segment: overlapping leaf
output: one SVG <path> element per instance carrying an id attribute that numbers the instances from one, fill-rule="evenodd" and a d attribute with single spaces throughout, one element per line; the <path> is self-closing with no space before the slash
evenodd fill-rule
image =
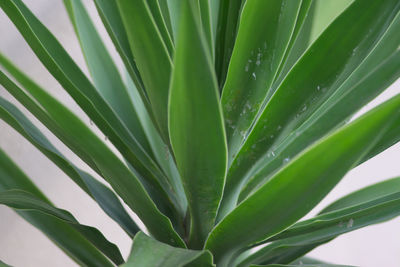
<path id="1" fill-rule="evenodd" d="M 241 0 L 234 1 L 226 0 L 220 0 L 211 2 L 219 2 L 218 15 L 216 30 L 216 61 L 215 66 L 217 74 L 219 85 L 221 89 L 224 84 L 227 73 L 229 62 L 230 64 L 230 59 L 236 39 L 237 32 L 240 19 L 240 13 L 242 6 L 245 2 Z"/>
<path id="2" fill-rule="evenodd" d="M 168 88 L 170 81 L 170 77 L 172 69 L 172 63 L 171 54 L 161 32 L 157 25 L 147 1 L 140 0 L 138 1 L 122 0 L 117 2 L 119 9 L 127 34 L 131 50 L 144 84 L 147 95 L 158 127 L 165 142 L 168 143 Z"/>
<path id="3" fill-rule="evenodd" d="M 374 109 L 349 125 L 336 131 L 307 149 L 277 173 L 264 185 L 240 204 L 218 224 L 209 237 L 206 247 L 211 250 L 218 263 L 227 264 L 231 255 L 241 249 L 243 245 L 249 245 L 258 241 L 266 239 L 275 235 L 298 220 L 314 207 L 340 180 L 347 171 L 358 162 L 381 137 L 392 124 L 397 122 L 400 112 L 400 95 L 397 96 Z M 311 163 L 314 168 L 309 168 Z"/>
<path id="4" fill-rule="evenodd" d="M 132 172 L 87 126 L 64 106 L 40 88 L 31 85 L 29 93 L 35 97 L 33 101 L 27 94 L 0 71 L 0 83 L 37 117 L 40 120 L 73 151 L 79 155 L 85 162 L 102 176 L 113 188 L 116 192 L 141 219 L 146 225 L 151 233 L 159 239 L 171 244 L 179 246 L 184 246 L 183 242 L 174 230 L 169 219 L 161 213 L 147 193 L 137 177 L 138 174 Z"/>
<path id="5" fill-rule="evenodd" d="M 70 213 L 65 210 L 59 209 L 56 208 L 49 203 L 44 201 L 25 191 L 21 190 L 17 190 L 8 190 L 0 192 L 0 204 L 2 204 L 17 210 L 32 211 L 37 211 L 48 216 L 52 216 L 66 223 L 74 228 L 92 243 L 97 248 L 107 256 L 116 264 L 122 264 L 124 261 L 120 252 L 116 246 L 108 241 L 97 229 L 85 225 L 81 225 Z"/>
<path id="6" fill-rule="evenodd" d="M 330 97 L 334 94 L 373 49 L 392 23 L 400 9 L 400 2 L 393 0 L 387 0 L 378 2 L 357 0 L 343 12 L 311 46 L 303 55 L 291 70 L 268 102 L 264 103 L 264 107 L 261 112 L 243 145 L 233 161 L 228 172 L 227 181 L 219 218 L 223 217 L 235 206 L 240 188 L 248 177 L 248 173 L 256 162 L 266 157 L 275 155 L 275 147 L 304 122 Z M 333 40 L 341 40 L 339 43 Z M 354 17 L 358 18 L 355 22 Z"/>
<path id="7" fill-rule="evenodd" d="M 18 214 L 43 232 L 62 249 L 67 252 L 74 260 L 80 264 L 92 266 L 113 266 L 113 264 L 98 250 L 93 242 L 100 241 L 105 245 L 109 244 L 100 233 L 93 229 L 89 230 L 94 233 L 82 233 L 68 223 L 47 215 L 25 211 L 19 211 Z M 42 202 L 52 205 L 51 203 L 35 185 L 31 181 L 7 156 L 1 149 L 0 151 L 0 192 L 15 189 L 23 190 L 33 195 Z M 89 236 L 93 237 L 96 240 L 91 240 Z M 107 249 L 108 252 L 112 252 L 112 250 Z"/>
<path id="8" fill-rule="evenodd" d="M 110 107 L 67 53 L 57 40 L 48 30 L 32 13 L 24 4 L 21 0 L 0 0 L 0 6 L 12 21 L 46 68 L 58 81 L 63 87 L 74 99 L 77 103 L 115 146 L 124 157 L 135 169 L 138 173 L 139 178 L 156 202 L 159 207 L 166 206 L 163 201 L 158 201 L 159 195 L 167 194 L 163 190 L 168 192 L 170 188 L 157 165 L 143 149 Z M 168 197 L 174 199 L 174 194 L 170 191 Z M 163 189 L 159 184 L 164 184 Z M 175 209 L 179 206 L 176 202 Z"/>
<path id="9" fill-rule="evenodd" d="M 92 176 L 81 170 L 66 159 L 62 153 L 58 151 L 42 133 L 13 105 L 9 102 L 0 97 L 0 118 L 12 127 L 43 153 L 55 164 L 69 176 L 72 180 L 95 200 L 106 213 L 113 219 L 132 237 L 139 229 L 124 209 L 119 200 L 112 191 L 92 177 Z"/>
<path id="10" fill-rule="evenodd" d="M 231 59 L 225 84 L 223 88 L 223 92 L 221 102 L 223 106 L 226 126 L 229 149 L 229 163 L 233 160 L 247 134 L 248 130 L 260 109 L 272 83 L 276 75 L 280 64 L 283 58 L 296 24 L 296 19 L 300 9 L 302 1 L 290 1 L 285 0 L 272 2 L 252 0 L 246 2 L 242 12 L 237 37 Z"/>
<path id="11" fill-rule="evenodd" d="M 328 242 L 339 235 L 365 227 L 369 225 L 384 222 L 400 215 L 400 187 L 399 189 L 400 178 L 394 178 L 367 187 L 346 196 L 336 201 L 323 210 L 320 215 L 310 219 L 295 224 L 283 232 L 261 243 L 278 240 L 249 256 L 238 265 L 241 266 L 247 266 L 251 263 L 270 263 L 274 262 L 287 263 L 308 252 L 322 243 Z"/>
<path id="12" fill-rule="evenodd" d="M 121 58 L 124 63 L 126 68 L 138 91 L 149 113 L 152 114 L 144 87 L 143 83 L 138 70 L 131 51 L 128 39 L 117 4 L 115 1 L 101 0 L 95 0 L 96 7 L 104 25 L 118 52 Z"/>
<path id="13" fill-rule="evenodd" d="M 71 20 L 73 24 L 81 46 L 84 57 L 96 88 L 100 94 L 115 112 L 121 120 L 148 154 L 152 155 L 149 145 L 134 108 L 126 87 L 117 68 L 100 37 L 85 8 L 81 0 L 63 0 Z"/>
<path id="14" fill-rule="evenodd" d="M 225 179 L 226 167 L 226 145 L 221 108 L 219 104 L 219 96 L 216 78 L 212 65 L 211 56 L 200 25 L 199 6 L 195 3 L 190 2 L 182 5 L 182 13 L 174 61 L 175 66 L 173 71 L 170 92 L 169 125 L 171 142 L 173 150 L 188 200 L 191 217 L 189 244 L 195 248 L 201 248 L 207 236 L 214 224 L 216 214 L 222 194 Z"/>
<path id="15" fill-rule="evenodd" d="M 337 92 L 343 92 L 343 94 L 336 94 L 317 110 L 304 124 L 299 127 L 278 145 L 274 149 L 275 157 L 267 157 L 262 160 L 254 167 L 249 176 L 249 180 L 243 189 L 240 196 L 239 201 L 243 199 L 256 188 L 267 181 L 276 170 L 289 161 L 295 155 L 337 126 L 345 123 L 348 118 L 369 101 L 375 97 L 385 89 L 400 76 L 400 70 L 397 65 L 400 59 L 400 52 L 397 51 L 374 69 L 359 80 L 359 82 L 350 87 L 346 87 L 342 90 Z M 385 135 L 359 163 L 363 162 L 370 157 L 387 148 L 399 140 L 398 123 L 391 125 L 392 129 L 388 131 Z"/>
<path id="16" fill-rule="evenodd" d="M 140 232 L 134 237 L 131 253 L 127 261 L 122 267 L 211 267 L 215 266 L 212 262 L 212 254 L 208 251 L 199 251 L 177 248 L 162 243 L 148 236 L 141 232 Z"/>

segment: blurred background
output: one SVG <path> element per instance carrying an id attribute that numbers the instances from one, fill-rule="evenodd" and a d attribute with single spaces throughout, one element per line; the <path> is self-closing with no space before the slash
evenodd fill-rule
<path id="1" fill-rule="evenodd" d="M 2 121 L 0 121 L 0 146 L 45 193 L 57 207 L 69 210 L 81 223 L 99 228 L 108 239 L 119 246 L 124 256 L 128 255 L 131 244 L 129 237 L 110 219 L 103 213 L 99 207 L 62 172 L 37 150 Z M 320 247 L 311 252 L 310 256 L 329 262 L 367 267 L 385 266 L 396 267 L 400 266 L 400 217 L 391 221 L 352 232 L 344 235 L 327 244 Z M 0 259 L 16 267 L 54 266 L 59 267 L 75 266 L 77 265 L 41 233 L 19 217 L 10 209 L 0 205 Z M 89 119 L 48 73 L 37 59 L 15 28 L 2 11 L 0 11 L 0 50 L 57 98 L 69 107 L 89 125 Z M 308 217 L 315 213 L 328 203 L 350 192 L 385 179 L 400 175 L 400 143 L 349 172 L 340 183 Z M 78 64 L 88 74 L 78 42 L 61 0 L 23 0 L 58 39 Z M 81 168 L 88 170 L 87 166 L 83 163 L 48 131 L 20 105 L 0 86 L 0 95 L 16 104 L 24 110 L 26 115 L 39 126 L 55 146 L 59 149 Z M 87 8 L 106 44 L 110 49 L 117 63 L 121 64 L 116 52 L 102 25 L 92 1 L 84 0 Z M 399 80 L 361 111 L 358 115 L 396 94 L 400 93 L 400 80 Z M 324 9 L 338 6 L 345 7 L 349 0 L 322 0 L 317 3 L 317 8 Z M 316 35 L 325 27 L 321 25 L 314 29 Z M 330 21 L 332 17 L 325 17 L 326 21 Z M 90 126 L 97 132 L 94 126 Z"/>

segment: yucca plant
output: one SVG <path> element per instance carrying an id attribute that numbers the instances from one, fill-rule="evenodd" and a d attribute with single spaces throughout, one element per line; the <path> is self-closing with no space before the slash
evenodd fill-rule
<path id="1" fill-rule="evenodd" d="M 315 218 L 299 221 L 329 193 L 346 173 L 400 140 L 400 93 L 358 118 L 352 119 L 353 115 L 394 82 L 400 76 L 400 0 L 354 0 L 347 6 L 338 2 L 323 15 L 326 27 L 317 19 L 318 11 L 311 0 L 94 0 L 99 15 L 124 65 L 121 73 L 114 63 L 86 10 L 82 0 L 63 0 L 79 40 L 91 78 L 86 76 L 50 32 L 20 0 L 0 0 L 0 7 L 14 24 L 42 63 L 92 121 L 84 122 L 60 102 L 15 66 L 4 55 L 0 55 L 0 84 L 18 101 L 103 180 L 98 180 L 69 161 L 15 105 L 0 97 L 0 117 L 50 159 L 99 205 L 133 240 L 131 255 L 125 262 L 117 246 L 107 240 L 98 229 L 80 224 L 69 212 L 57 208 L 5 154 L 0 151 L 0 203 L 10 207 L 45 234 L 81 266 L 113 266 L 117 265 L 141 267 L 212 266 L 335 266 L 303 258 L 308 252 L 344 233 L 391 219 L 400 214 L 400 178 L 390 179 L 349 194 L 324 208 Z M 144 227 L 130 218 L 119 198 L 139 217 Z M 331 22 L 334 10 L 341 8 L 342 12 Z M 96 125 L 105 138 L 94 133 L 92 125 Z M 325 28 L 321 34 L 312 34 L 316 27 Z"/>

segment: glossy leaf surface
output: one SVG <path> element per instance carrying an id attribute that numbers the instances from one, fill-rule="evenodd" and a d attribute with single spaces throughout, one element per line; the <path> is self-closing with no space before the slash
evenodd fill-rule
<path id="1" fill-rule="evenodd" d="M 244 140 L 251 125 L 262 105 L 277 72 L 295 27 L 296 19 L 301 5 L 301 1 L 292 1 L 288 0 L 276 1 L 260 1 L 252 0 L 246 2 L 243 8 L 238 30 L 237 38 L 230 62 L 226 80 L 223 90 L 221 102 L 223 106 L 229 149 L 229 162 L 233 160 Z"/>
<path id="2" fill-rule="evenodd" d="M 134 237 L 131 253 L 126 263 L 121 267 L 211 267 L 215 266 L 212 262 L 212 255 L 207 251 L 201 251 L 184 249 L 172 247 L 156 240 L 148 236 L 141 232 L 140 232 Z"/>
<path id="3" fill-rule="evenodd" d="M 356 230 L 369 225 L 383 222 L 392 219 L 400 214 L 400 190 L 398 186 L 400 178 L 395 178 L 370 186 L 348 195 L 338 200 L 322 211 L 322 214 L 310 219 L 295 224 L 283 232 L 261 243 L 277 240 L 256 252 L 240 263 L 239 266 L 247 266 L 251 263 L 257 263 L 280 262 L 287 263 L 299 256 L 308 252 L 320 244 L 331 240 L 342 234 Z M 286 254 L 288 256 L 281 256 Z"/>
<path id="4" fill-rule="evenodd" d="M 55 164 L 79 186 L 96 201 L 105 212 L 113 219 L 132 237 L 139 229 L 137 226 L 127 213 L 116 196 L 111 190 L 87 173 L 81 170 L 72 163 L 67 160 L 63 154 L 56 149 L 44 135 L 40 132 L 38 128 L 31 123 L 14 105 L 0 97 L 0 118 L 12 127 L 45 155 Z"/>
<path id="5" fill-rule="evenodd" d="M 28 87 L 31 89 L 30 93 L 36 96 L 35 100 L 39 102 L 40 107 L 33 101 L 17 86 L 0 71 L 0 83 L 11 93 L 21 100 L 25 99 L 24 104 L 32 107 L 32 110 L 38 110 L 38 116 L 49 122 L 49 127 L 53 128 L 53 133 L 57 134 L 61 134 L 61 140 L 74 151 L 81 154 L 82 159 L 105 179 L 128 205 L 144 222 L 147 221 L 147 226 L 150 232 L 165 242 L 183 246 L 183 242 L 173 229 L 170 220 L 160 212 L 141 184 L 137 177 L 88 127 L 64 106 L 45 92 L 36 87 Z M 79 139 L 74 137 L 79 135 Z"/>
<path id="6" fill-rule="evenodd" d="M 63 250 L 67 252 L 69 256 L 79 264 L 95 266 L 114 266 L 87 238 L 72 226 L 67 223 L 53 217 L 41 214 L 24 211 L 20 211 L 17 213 L 26 220 L 44 233 Z M 1 149 L 0 151 L 0 192 L 16 189 L 23 190 L 30 193 L 43 202 L 50 204 L 50 202 L 36 186 L 31 181 L 7 156 Z"/>
<path id="7" fill-rule="evenodd" d="M 23 190 L 7 190 L 0 193 L 0 204 L 19 210 L 32 211 L 36 211 L 54 217 L 63 221 L 74 228 L 93 244 L 97 248 L 110 258 L 115 264 L 120 264 L 124 262 L 121 253 L 115 245 L 111 243 L 95 228 L 79 224 L 77 220 L 68 212 L 62 209 L 58 209 L 46 202 Z"/>
<path id="8" fill-rule="evenodd" d="M 349 125 L 338 130 L 315 144 L 302 153 L 277 173 L 273 178 L 245 200 L 218 224 L 209 237 L 206 247 L 212 251 L 218 262 L 226 263 L 232 253 L 236 251 L 246 244 L 248 245 L 273 236 L 298 220 L 315 206 L 340 180 L 349 169 L 356 164 L 361 157 L 366 154 L 373 144 L 379 140 L 389 126 L 394 123 L 400 114 L 400 94 L 363 116 Z M 308 168 L 309 164 L 313 164 L 314 168 Z M 281 210 L 288 211 L 282 215 Z M 242 231 L 236 231 L 239 227 Z"/>
<path id="9" fill-rule="evenodd" d="M 164 140 L 168 141 L 168 86 L 170 82 L 170 77 L 172 69 L 172 62 L 171 55 L 159 29 L 154 19 L 150 9 L 146 1 L 139 0 L 139 1 L 122 0 L 117 2 L 120 12 L 127 34 L 132 53 L 143 81 L 147 95 L 160 131 Z"/>
<path id="10" fill-rule="evenodd" d="M 209 232 L 213 227 L 216 214 L 222 194 L 225 179 L 226 165 L 226 143 L 221 108 L 219 104 L 219 96 L 217 84 L 207 44 L 200 26 L 199 6 L 192 3 L 182 5 L 182 13 L 174 61 L 175 65 L 170 90 L 169 127 L 172 146 L 188 200 L 190 212 L 192 218 L 190 231 L 189 244 L 196 248 L 201 248 Z"/>
<path id="11" fill-rule="evenodd" d="M 124 125 L 104 99 L 98 92 L 56 39 L 49 31 L 31 12 L 21 0 L 13 0 L 11 1 L 0 1 L 0 6 L 9 17 L 23 36 L 43 64 L 90 118 L 116 147 L 126 159 L 135 169 L 139 173 L 139 177 L 144 184 L 147 190 L 158 190 L 157 194 L 150 192 L 159 207 L 164 205 L 162 201 L 157 201 L 158 195 L 162 195 L 169 190 L 168 184 L 161 189 L 159 184 L 166 180 L 162 180 L 163 174 L 158 167 Z M 5 64 L 19 74 L 14 76 L 22 76 L 9 64 Z M 23 80 L 28 83 L 27 79 L 23 77 L 18 80 Z M 169 197 L 173 198 L 175 196 L 171 193 Z"/>
<path id="12" fill-rule="evenodd" d="M 337 91 L 339 87 L 361 63 L 364 57 L 368 55 L 375 46 L 378 38 L 382 37 L 400 10 L 400 2 L 393 0 L 387 0 L 378 2 L 357 0 L 339 16 L 302 56 L 279 86 L 269 101 L 265 105 L 247 138 L 230 166 L 220 214 L 220 219 L 230 211 L 236 204 L 240 188 L 246 180 L 248 173 L 253 166 L 254 162 L 275 154 L 274 148 L 288 135 L 293 132 L 305 121 L 331 96 Z M 339 43 L 331 41 L 337 39 L 343 40 Z M 355 24 L 354 17 L 359 17 Z"/>
<path id="13" fill-rule="evenodd" d="M 151 154 L 151 150 L 136 113 L 126 87 L 122 80 L 121 76 L 114 62 L 106 48 L 81 0 L 63 0 L 81 45 L 82 51 L 95 86 L 98 91 L 110 106 L 144 149 Z"/>

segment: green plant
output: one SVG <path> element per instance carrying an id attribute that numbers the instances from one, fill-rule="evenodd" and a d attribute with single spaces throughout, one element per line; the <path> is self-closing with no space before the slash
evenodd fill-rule
<path id="1" fill-rule="evenodd" d="M 11 103 L 0 97 L 0 117 L 35 146 L 99 204 L 106 214 L 116 221 L 133 240 L 132 253 L 125 263 L 116 245 L 111 243 L 95 228 L 82 225 L 67 211 L 56 208 L 4 152 L 0 151 L 0 203 L 15 209 L 25 219 L 43 232 L 81 266 L 214 266 L 316 266 L 328 266 L 302 257 L 316 247 L 344 233 L 393 218 L 400 213 L 400 178 L 390 179 L 345 196 L 324 209 L 314 218 L 297 222 L 320 202 L 349 170 L 371 158 L 400 140 L 400 94 L 395 96 L 353 121 L 348 121 L 355 113 L 394 82 L 400 76 L 400 2 L 396 0 L 355 0 L 349 5 L 335 5 L 344 11 L 331 22 L 335 9 L 319 16 L 328 21 L 321 24 L 315 4 L 312 0 L 220 0 L 216 1 L 94 0 L 98 12 L 124 64 L 126 80 L 118 71 L 90 20 L 81 0 L 63 0 L 78 37 L 92 80 L 87 78 L 56 39 L 20 0 L 0 0 L 0 6 L 15 25 L 42 63 L 119 152 L 119 156 L 81 120 L 0 54 L 0 84 L 57 137 L 112 187 L 113 191 L 73 164 Z M 144 234 L 120 204 L 117 194 L 144 223 L 149 235 Z"/>

